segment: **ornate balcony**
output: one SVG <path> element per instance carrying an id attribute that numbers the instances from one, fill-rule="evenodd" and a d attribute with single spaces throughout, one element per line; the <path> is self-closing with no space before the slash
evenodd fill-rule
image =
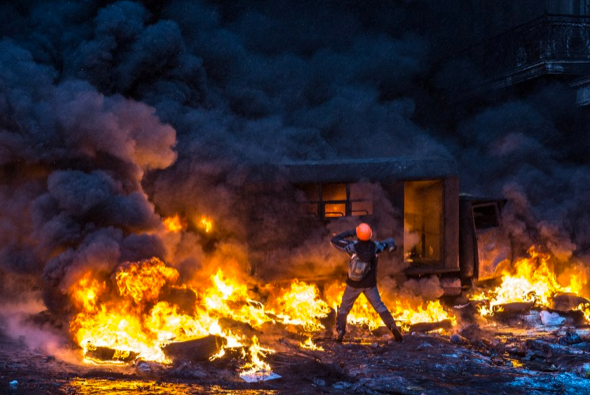
<path id="1" fill-rule="evenodd" d="M 478 44 L 466 50 L 463 55 L 468 57 L 478 65 L 483 76 L 496 87 L 504 87 L 546 75 L 561 75 L 566 80 L 573 80 L 590 74 L 590 17 L 582 16 L 545 15 Z"/>

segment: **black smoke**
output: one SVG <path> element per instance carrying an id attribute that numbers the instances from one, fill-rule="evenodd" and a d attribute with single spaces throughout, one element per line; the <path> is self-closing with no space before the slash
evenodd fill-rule
<path id="1" fill-rule="evenodd" d="M 424 1 L 167 1 L 80 1 L 3 1 L 0 12 L 0 274 L 45 290 L 47 303 L 57 301 L 84 270 L 110 273 L 120 262 L 157 256 L 177 265 L 185 276 L 200 268 L 208 246 L 223 242 L 190 235 L 172 241 L 161 235 L 161 216 L 206 213 L 213 217 L 220 233 L 241 246 L 251 237 L 241 205 L 245 165 L 292 160 L 402 156 L 453 156 L 458 162 L 464 192 L 505 196 L 512 202 L 506 218 L 520 244 L 545 243 L 559 258 L 588 255 L 590 244 L 589 183 L 587 113 L 575 107 L 571 89 L 559 82 L 523 92 L 487 93 L 466 101 L 459 98 L 483 81 L 471 60 L 451 57 L 451 50 L 466 44 L 440 18 L 454 18 L 450 1 L 446 13 Z M 302 267 L 313 267 L 307 257 L 314 252 L 329 261 L 334 253 L 314 250 L 328 247 L 324 234 L 315 234 L 293 254 Z M 468 19 L 470 10 L 458 10 L 459 17 Z M 284 224 L 276 223 L 271 231 L 280 233 Z"/>

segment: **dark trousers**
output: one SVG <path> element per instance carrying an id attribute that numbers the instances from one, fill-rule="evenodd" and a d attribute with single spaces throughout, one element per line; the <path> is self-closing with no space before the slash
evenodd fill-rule
<path id="1" fill-rule="evenodd" d="M 346 328 L 346 323 L 347 317 L 355 302 L 361 293 L 364 294 L 368 301 L 379 315 L 387 328 L 395 327 L 395 322 L 390 312 L 382 301 L 376 286 L 369 288 L 357 288 L 347 285 L 342 297 L 341 303 L 338 312 L 336 323 L 337 331 L 341 332 L 345 332 Z"/>

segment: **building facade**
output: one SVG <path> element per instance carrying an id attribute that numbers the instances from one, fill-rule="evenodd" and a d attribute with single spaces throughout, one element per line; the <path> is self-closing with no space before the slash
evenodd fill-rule
<path id="1" fill-rule="evenodd" d="M 465 58 L 473 63 L 486 82 L 486 88 L 495 89 L 513 87 L 520 84 L 530 84 L 542 80 L 557 80 L 568 84 L 577 92 L 577 104 L 581 106 L 590 104 L 590 0 L 475 0 L 467 2 L 459 2 L 444 11 L 440 10 L 442 15 L 446 15 L 443 22 L 445 31 L 449 32 L 448 42 L 456 48 L 462 48 L 452 56 Z M 462 9 L 457 18 L 453 18 L 452 10 Z M 451 48 L 447 46 L 446 51 L 453 52 Z"/>

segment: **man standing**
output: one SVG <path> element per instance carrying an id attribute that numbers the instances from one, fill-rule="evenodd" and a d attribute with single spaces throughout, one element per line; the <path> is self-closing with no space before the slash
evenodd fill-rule
<path id="1" fill-rule="evenodd" d="M 393 238 L 380 242 L 371 242 L 372 230 L 368 224 L 362 223 L 355 228 L 341 233 L 332 238 L 331 243 L 334 247 L 350 255 L 349 269 L 346 282 L 347 286 L 342 296 L 341 304 L 336 318 L 337 341 L 342 342 L 346 329 L 347 317 L 359 295 L 363 293 L 372 306 L 377 312 L 385 325 L 393 334 L 397 342 L 401 342 L 403 337 L 390 312 L 381 300 L 377 286 L 376 274 L 377 274 L 378 255 L 387 248 L 389 252 L 397 249 Z M 349 240 L 348 238 L 357 236 L 358 241 Z"/>

